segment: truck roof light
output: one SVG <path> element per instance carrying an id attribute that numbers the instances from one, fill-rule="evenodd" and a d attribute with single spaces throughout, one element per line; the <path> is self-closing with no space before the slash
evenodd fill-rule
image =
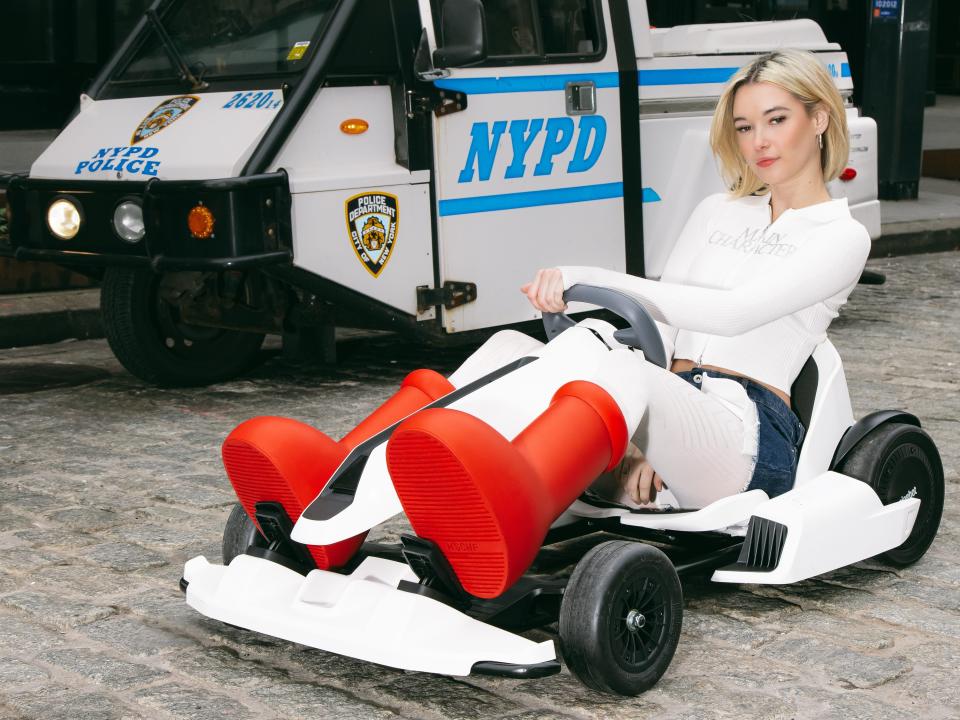
<path id="1" fill-rule="evenodd" d="M 187 219 L 187 224 L 192 237 L 199 239 L 206 239 L 212 237 L 215 223 L 215 216 L 209 208 L 199 203 L 189 211 Z"/>
<path id="2" fill-rule="evenodd" d="M 366 120 L 359 118 L 349 118 L 340 123 L 340 129 L 344 134 L 357 135 L 366 132 L 369 128 L 369 124 Z"/>

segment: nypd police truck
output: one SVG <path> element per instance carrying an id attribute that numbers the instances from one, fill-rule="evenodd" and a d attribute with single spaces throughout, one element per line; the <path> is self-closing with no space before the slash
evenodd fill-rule
<path id="1" fill-rule="evenodd" d="M 787 45 L 814 51 L 846 100 L 851 142 L 849 166 L 829 191 L 848 198 L 852 212 L 876 238 L 880 230 L 876 175 L 876 125 L 850 104 L 852 82 L 846 55 L 810 20 L 651 28 L 643 0 L 157 0 L 82 97 L 73 118 L 25 176 L 4 177 L 11 244 L 4 251 L 20 259 L 54 262 L 102 278 L 102 318 L 111 348 L 131 373 L 157 384 L 202 384 L 235 376 L 256 361 L 265 334 L 317 338 L 335 325 L 391 329 L 444 343 L 538 318 L 518 288 L 538 267 L 586 263 L 656 278 L 687 216 L 700 198 L 723 187 L 707 141 L 711 113 L 725 80 L 757 54 Z"/>

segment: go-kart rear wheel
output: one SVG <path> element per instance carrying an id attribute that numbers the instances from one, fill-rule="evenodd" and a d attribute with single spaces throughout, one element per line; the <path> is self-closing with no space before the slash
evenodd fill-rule
<path id="1" fill-rule="evenodd" d="M 560 612 L 559 631 L 562 656 L 571 672 L 588 687 L 598 691 L 630 696 L 646 691 L 656 683 L 670 664 L 678 642 L 682 621 L 682 590 L 678 576 L 669 558 L 658 548 L 630 541 L 610 541 L 598 545 L 585 555 L 577 565 L 564 592 Z"/>
<path id="2" fill-rule="evenodd" d="M 240 503 L 235 503 L 224 528 L 222 543 L 222 556 L 224 565 L 228 565 L 236 556 L 244 554 L 249 547 L 253 545 L 261 547 L 267 547 L 267 543 Z"/>
<path id="3" fill-rule="evenodd" d="M 919 427 L 902 423 L 889 423 L 877 427 L 858 443 L 844 460 L 838 470 L 844 474 L 861 480 L 871 486 L 885 505 L 910 497 L 917 497 L 922 502 L 911 533 L 903 544 L 880 555 L 880 559 L 896 566 L 910 565 L 922 557 L 933 541 L 937 533 L 942 513 L 944 498 L 944 477 L 942 463 L 937 449 L 929 435 Z"/>

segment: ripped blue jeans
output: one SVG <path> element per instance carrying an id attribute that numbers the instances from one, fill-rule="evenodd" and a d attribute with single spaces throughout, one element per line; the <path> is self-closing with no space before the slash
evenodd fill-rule
<path id="1" fill-rule="evenodd" d="M 734 380 L 744 387 L 749 398 L 757 407 L 759 424 L 758 429 L 757 457 L 753 473 L 747 490 L 762 489 L 772 498 L 793 488 L 800 448 L 805 434 L 805 430 L 796 414 L 773 392 L 752 380 L 712 370 L 695 368 L 675 374 L 700 390 L 703 375 Z"/>

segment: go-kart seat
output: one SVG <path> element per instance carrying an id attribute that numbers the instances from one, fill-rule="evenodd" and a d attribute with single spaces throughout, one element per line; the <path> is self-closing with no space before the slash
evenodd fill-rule
<path id="1" fill-rule="evenodd" d="M 854 421 L 842 360 L 835 347 L 827 338 L 816 347 L 803 366 L 791 388 L 791 404 L 806 432 L 800 449 L 794 486 L 799 486 L 830 469 L 833 456 L 842 436 Z"/>
<path id="2" fill-rule="evenodd" d="M 791 387 L 790 395 L 792 408 L 800 420 L 805 430 L 809 429 L 811 419 L 818 386 L 819 374 L 818 367 L 813 355 L 808 358 Z"/>

